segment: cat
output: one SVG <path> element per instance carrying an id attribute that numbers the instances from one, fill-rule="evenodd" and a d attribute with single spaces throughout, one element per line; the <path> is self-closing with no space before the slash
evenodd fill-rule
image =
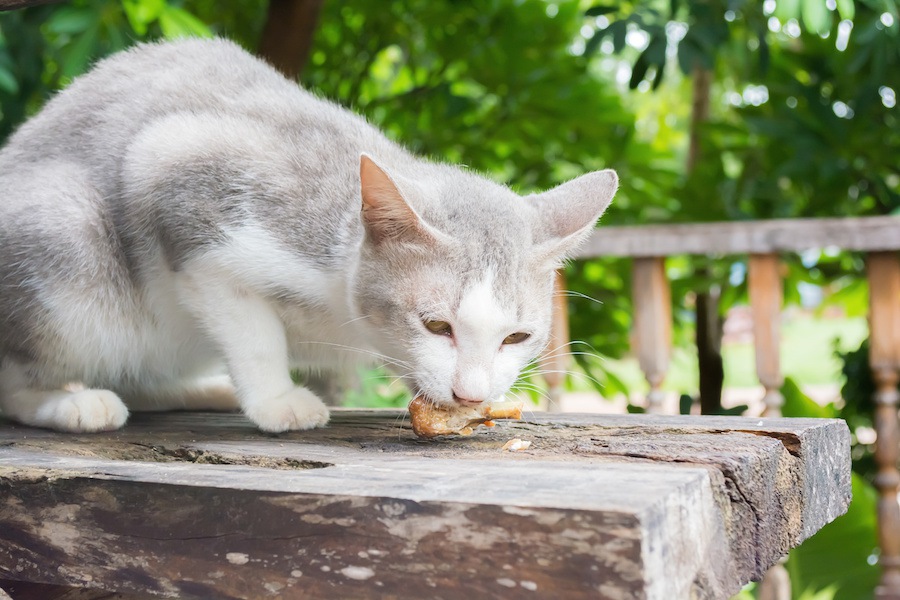
<path id="1" fill-rule="evenodd" d="M 124 425 L 131 410 L 237 409 L 267 433 L 326 426 L 330 412 L 317 395 L 291 381 L 291 368 L 345 370 L 372 361 L 386 363 L 412 390 L 439 406 L 472 405 L 501 397 L 548 342 L 554 270 L 590 232 L 617 190 L 617 175 L 611 170 L 588 173 L 544 193 L 523 196 L 468 170 L 415 157 L 356 115 L 307 92 L 230 41 L 214 39 L 140 45 L 98 62 L 17 130 L 0 153 L 0 414 L 25 424 L 71 432 L 111 431 Z"/>

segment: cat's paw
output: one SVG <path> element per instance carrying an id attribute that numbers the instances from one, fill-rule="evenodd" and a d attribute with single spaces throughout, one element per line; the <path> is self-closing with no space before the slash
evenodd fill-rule
<path id="1" fill-rule="evenodd" d="M 257 425 L 261 430 L 274 433 L 295 430 L 306 430 L 326 425 L 329 419 L 329 412 L 327 406 L 314 394 L 306 388 L 296 387 L 279 396 L 255 403 L 250 406 L 245 407 L 244 411 L 247 417 Z"/>
<path id="2" fill-rule="evenodd" d="M 99 389 L 86 389 L 50 399 L 44 402 L 36 412 L 36 424 L 58 430 L 70 432 L 94 432 L 115 430 L 124 426 L 129 414 L 128 409 L 119 397 L 111 391 Z"/>

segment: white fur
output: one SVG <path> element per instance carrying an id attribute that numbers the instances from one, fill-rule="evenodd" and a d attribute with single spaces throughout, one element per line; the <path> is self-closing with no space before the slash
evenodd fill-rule
<path id="1" fill-rule="evenodd" d="M 510 334 L 521 330 L 524 325 L 518 321 L 512 307 L 501 305 L 494 292 L 494 274 L 488 270 L 481 279 L 475 281 L 464 293 L 455 314 L 444 317 L 452 326 L 453 337 L 434 335 L 423 337 L 422 350 L 418 353 L 422 367 L 429 375 L 428 380 L 434 382 L 434 387 L 422 391 L 433 400 L 447 404 L 452 403 L 454 394 L 457 398 L 474 402 L 495 400 L 506 392 L 515 380 L 523 364 L 531 356 L 524 347 L 504 346 L 502 342 Z"/>

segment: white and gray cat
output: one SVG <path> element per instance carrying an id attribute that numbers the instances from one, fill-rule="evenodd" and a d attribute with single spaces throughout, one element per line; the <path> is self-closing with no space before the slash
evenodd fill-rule
<path id="1" fill-rule="evenodd" d="M 105 60 L 53 99 L 17 131 L 0 154 L 0 413 L 23 423 L 67 431 L 94 431 L 121 428 L 131 410 L 190 408 L 241 409 L 260 429 L 275 432 L 324 426 L 329 409 L 312 392 L 291 382 L 290 368 L 342 370 L 375 358 L 391 366 L 413 391 L 443 405 L 472 404 L 501 397 L 547 342 L 554 268 L 589 233 L 615 193 L 618 179 L 613 171 L 592 172 L 544 193 L 522 197 L 472 172 L 414 157 L 355 115 L 311 95 L 229 41 L 192 41 L 140 46 Z"/>

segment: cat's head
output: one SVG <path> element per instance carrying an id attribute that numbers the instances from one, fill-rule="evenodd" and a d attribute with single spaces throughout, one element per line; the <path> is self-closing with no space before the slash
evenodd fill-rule
<path id="1" fill-rule="evenodd" d="M 587 174 L 546 192 L 522 197 L 507 188 L 454 167 L 421 163 L 416 170 L 380 166 L 368 155 L 361 156 L 361 219 L 365 233 L 354 283 L 353 300 L 373 339 L 368 340 L 378 351 L 394 359 L 393 370 L 417 393 L 440 405 L 471 404 L 497 399 L 509 390 L 523 368 L 545 348 L 549 338 L 554 272 L 565 258 L 587 236 L 612 199 L 619 181 L 611 169 Z"/>

